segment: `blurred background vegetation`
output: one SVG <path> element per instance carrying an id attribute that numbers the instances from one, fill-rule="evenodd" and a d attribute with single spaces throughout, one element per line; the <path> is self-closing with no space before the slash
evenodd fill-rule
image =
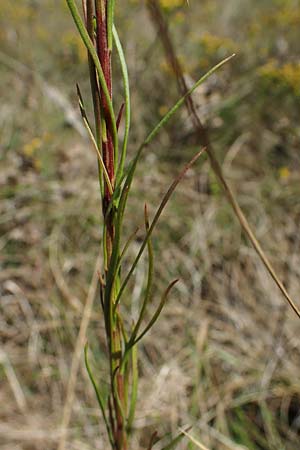
<path id="1" fill-rule="evenodd" d="M 71 360 L 83 308 L 101 239 L 101 219 L 97 180 L 97 164 L 78 114 L 75 85 L 78 81 L 89 105 L 87 57 L 63 0 L 0 0 L 0 197 L 0 339 L 0 450 L 56 449 Z M 141 347 L 140 394 L 133 449 L 144 448 L 152 432 L 177 434 L 179 426 L 193 425 L 192 434 L 210 449 L 293 450 L 299 448 L 300 420 L 300 355 L 299 322 L 286 305 L 245 238 L 206 160 L 190 171 L 166 211 L 154 238 L 156 261 L 156 297 L 170 279 L 181 277 L 162 317 Z M 223 57 L 235 52 L 236 58 L 198 90 L 195 96 L 200 115 L 208 128 L 228 182 L 233 186 L 240 204 L 292 296 L 299 299 L 300 143 L 300 69 L 299 48 L 300 2 L 296 0 L 189 0 L 160 0 L 189 85 Z M 176 83 L 142 0 L 117 1 L 117 22 L 127 58 L 131 82 L 133 118 L 130 151 L 132 156 L 137 145 L 177 98 Z M 147 151 L 139 168 L 126 220 L 127 235 L 143 222 L 143 205 L 146 200 L 152 213 L 174 175 L 199 147 L 187 117 L 182 113 L 176 117 Z M 82 364 L 78 378 L 67 449 L 108 449 L 92 390 Z M 88 335 L 94 354 L 94 367 L 105 387 L 105 350 L 100 309 L 96 300 Z M 127 306 L 128 318 L 135 316 L 147 266 L 142 262 L 134 277 Z M 120 68 L 115 64 L 115 92 L 116 106 L 122 102 Z M 132 259 L 139 244 L 138 235 L 127 258 Z M 197 448 L 184 440 L 177 449 Z"/>

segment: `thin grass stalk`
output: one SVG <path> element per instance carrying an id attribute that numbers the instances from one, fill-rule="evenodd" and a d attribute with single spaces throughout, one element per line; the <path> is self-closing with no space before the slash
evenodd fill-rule
<path id="1" fill-rule="evenodd" d="M 127 450 L 126 421 L 125 416 L 126 402 L 124 388 L 124 380 L 123 375 L 119 372 L 120 360 L 122 352 L 122 334 L 118 311 L 114 311 L 113 306 L 119 283 L 117 276 L 109 296 L 104 303 L 107 325 L 108 343 L 110 355 L 111 389 L 112 403 L 114 408 L 115 442 L 117 450 Z M 114 2 L 111 0 L 95 0 L 96 29 L 96 46 L 99 59 L 103 72 L 111 101 L 112 99 L 112 66 L 111 62 L 112 44 L 112 33 Z M 117 148 L 114 144 L 113 135 L 113 129 L 107 100 L 104 94 L 103 89 L 100 85 L 100 94 L 102 114 L 103 118 L 102 123 L 102 151 L 104 163 L 110 179 L 111 185 L 114 186 L 115 182 L 115 165 L 118 161 L 118 155 Z M 111 259 L 115 236 L 115 211 L 113 207 L 107 214 L 107 209 L 111 199 L 111 194 L 106 183 L 103 199 L 103 213 L 106 218 L 105 223 L 105 250 L 107 267 L 109 267 Z M 116 252 L 119 253 L 119 245 Z"/>

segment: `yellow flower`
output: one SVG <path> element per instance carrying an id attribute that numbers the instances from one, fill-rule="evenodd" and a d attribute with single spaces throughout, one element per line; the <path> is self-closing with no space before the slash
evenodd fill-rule
<path id="1" fill-rule="evenodd" d="M 39 137 L 35 137 L 29 142 L 24 145 L 23 150 L 24 155 L 28 156 L 26 157 L 30 157 L 34 156 L 35 152 L 41 147 L 42 141 Z"/>
<path id="2" fill-rule="evenodd" d="M 184 5 L 185 3 L 186 5 L 186 0 L 160 0 L 160 2 L 163 8 L 171 10 Z"/>
<path id="3" fill-rule="evenodd" d="M 268 80 L 273 81 L 281 85 L 289 88 L 293 90 L 296 95 L 300 95 L 300 63 L 287 63 L 281 66 L 280 67 L 276 61 L 272 59 L 258 69 L 258 73 L 264 78 Z"/>
<path id="4" fill-rule="evenodd" d="M 200 43 L 204 48 L 206 54 L 210 55 L 215 54 L 219 51 L 221 50 L 232 51 L 236 51 L 237 47 L 233 40 L 229 39 L 231 38 L 221 37 L 207 32 L 202 35 L 200 39 Z"/>
<path id="5" fill-rule="evenodd" d="M 290 171 L 288 167 L 284 166 L 279 169 L 279 176 L 280 180 L 285 181 L 290 177 Z"/>
<path id="6" fill-rule="evenodd" d="M 169 109 L 166 105 L 163 105 L 159 107 L 159 113 L 161 117 L 165 116 Z"/>

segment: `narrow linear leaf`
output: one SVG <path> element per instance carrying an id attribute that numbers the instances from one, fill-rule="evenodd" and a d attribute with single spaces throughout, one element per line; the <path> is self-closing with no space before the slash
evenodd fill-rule
<path id="1" fill-rule="evenodd" d="M 118 198 L 116 192 L 121 191 L 120 198 L 120 203 L 121 207 L 118 214 L 121 215 L 120 222 L 122 222 L 122 216 L 126 208 L 127 201 L 137 164 L 145 147 L 154 139 L 159 132 L 170 120 L 182 105 L 184 105 L 186 99 L 203 83 L 216 71 L 233 58 L 235 55 L 233 54 L 216 65 L 211 69 L 195 83 L 189 91 L 184 95 L 178 101 L 161 120 L 148 135 L 147 137 L 138 149 L 136 155 L 131 162 L 127 170 L 125 181 L 122 190 L 121 188 L 121 184 L 124 178 L 124 173 L 120 180 L 116 185 L 114 199 Z"/>
<path id="2" fill-rule="evenodd" d="M 195 90 L 215 72 L 225 64 L 231 60 L 235 55 L 234 53 L 217 64 L 211 69 L 192 86 L 186 93 L 166 114 L 151 132 L 150 132 L 142 145 L 148 145 L 156 136 L 162 127 L 166 125 L 172 117 L 185 102 L 186 98 L 190 96 Z"/>
<path id="3" fill-rule="evenodd" d="M 122 226 L 122 221 L 120 220 L 123 216 L 123 214 L 120 214 L 120 206 L 116 215 L 115 228 L 115 233 L 112 250 L 111 256 L 106 276 L 105 302 L 107 309 L 112 307 L 111 299 L 111 295 L 113 291 L 115 282 L 117 278 L 118 268 L 119 263 L 120 265 L 120 258 L 119 254 L 120 250 L 121 232 Z"/>
<path id="4" fill-rule="evenodd" d="M 120 62 L 123 81 L 124 88 L 125 104 L 125 129 L 122 148 L 119 166 L 117 172 L 116 178 L 118 183 L 123 173 L 126 156 L 127 151 L 128 139 L 130 127 L 131 114 L 130 97 L 130 92 L 128 72 L 126 61 L 123 49 L 116 29 L 113 24 L 113 35 L 116 47 Z"/>
<path id="5" fill-rule="evenodd" d="M 113 448 L 113 439 L 112 432 L 109 425 L 106 415 L 105 410 L 105 403 L 100 393 L 96 383 L 91 369 L 88 360 L 88 344 L 86 344 L 84 348 L 84 354 L 85 364 L 89 377 L 94 389 L 96 396 L 105 424 L 109 438 L 110 442 Z"/>
<path id="6" fill-rule="evenodd" d="M 113 190 L 108 173 L 106 168 L 100 151 L 98 147 L 97 143 L 93 134 L 86 114 L 84 105 L 82 97 L 80 90 L 79 85 L 77 85 L 77 93 L 79 102 L 79 106 L 83 122 L 87 130 L 93 145 L 96 151 L 97 155 L 106 183 L 107 184 L 110 195 L 113 195 Z"/>
<path id="7" fill-rule="evenodd" d="M 118 264 L 119 258 L 119 254 L 121 234 L 122 224 L 124 215 L 124 211 L 126 204 L 127 190 L 123 189 L 121 195 L 119 202 L 117 206 L 117 211 L 115 225 L 115 234 L 110 262 L 107 273 L 107 281 L 105 293 L 105 304 L 110 307 L 111 303 L 110 300 L 112 291 L 116 277 L 116 268 Z M 109 210 L 115 205 L 111 200 Z M 113 199 L 115 194 L 116 190 L 114 192 Z"/>
<path id="8" fill-rule="evenodd" d="M 162 310 L 167 300 L 169 294 L 174 285 L 180 280 L 177 279 L 172 282 L 169 285 L 163 294 L 161 298 L 161 300 L 157 308 L 150 321 L 142 333 L 136 338 L 132 335 L 130 339 L 126 345 L 125 344 L 125 349 L 120 369 L 121 372 L 123 372 L 127 362 L 129 355 L 132 350 L 132 349 L 145 335 L 153 326 L 159 317 Z"/>
<path id="9" fill-rule="evenodd" d="M 121 228 L 121 224 L 117 222 L 115 229 L 115 238 L 114 240 L 112 254 L 106 277 L 105 296 L 104 305 L 106 305 L 106 310 L 112 307 L 110 302 L 112 290 L 113 290 L 116 282 L 119 278 L 119 275 L 122 261 L 132 241 L 137 234 L 138 228 L 130 235 L 122 250 L 119 256 L 120 240 Z M 113 313 L 116 313 L 116 308 L 114 308 Z"/>
<path id="10" fill-rule="evenodd" d="M 92 57 L 89 51 L 87 51 L 88 55 L 88 63 L 89 71 L 90 85 L 93 103 L 95 130 L 97 146 L 102 156 L 102 147 L 101 124 L 101 115 L 100 96 L 98 83 L 97 78 L 97 73 L 95 65 Z M 89 37 L 94 45 L 95 40 L 94 29 L 94 4 L 93 0 L 86 0 L 86 27 Z M 101 196 L 104 196 L 103 176 L 100 163 L 98 161 L 98 174 Z"/>
<path id="11" fill-rule="evenodd" d="M 172 282 L 169 285 L 164 293 L 162 297 L 159 305 L 152 318 L 149 323 L 144 330 L 135 340 L 132 345 L 136 345 L 145 335 L 153 326 L 157 320 L 167 300 L 169 294 L 174 285 L 180 280 L 177 279 Z"/>
<path id="12" fill-rule="evenodd" d="M 154 263 L 153 262 L 153 250 L 151 238 L 149 238 L 147 242 L 148 254 L 148 270 L 146 290 L 144 297 L 143 303 L 141 309 L 137 322 L 134 328 L 132 333 L 131 340 L 133 342 L 138 334 L 142 321 L 145 315 L 147 305 L 150 299 L 153 280 Z M 149 221 L 147 209 L 146 204 L 144 209 L 145 219 L 145 224 L 146 232 L 150 231 L 149 230 Z"/>
<path id="13" fill-rule="evenodd" d="M 113 282 L 114 282 L 116 277 L 118 276 L 121 266 L 122 261 L 131 243 L 136 236 L 139 229 L 138 227 L 129 237 L 126 242 L 124 246 L 118 259 L 118 262 L 116 268 L 114 269 L 114 273 Z"/>
<path id="14" fill-rule="evenodd" d="M 120 255 L 119 261 L 119 265 L 120 263 L 124 257 L 131 243 L 136 236 L 139 230 L 139 227 L 137 227 L 131 235 L 130 235 L 125 244 Z"/>
<path id="15" fill-rule="evenodd" d="M 148 241 L 151 236 L 154 229 L 164 209 L 170 198 L 177 186 L 183 178 L 186 173 L 190 168 L 198 159 L 203 153 L 206 149 L 202 149 L 192 158 L 190 162 L 186 165 L 173 182 L 164 196 L 159 207 L 147 232 L 143 242 L 137 255 L 125 279 L 122 284 L 117 298 L 115 304 L 116 305 L 118 304 L 123 293 L 143 253 Z"/>
<path id="16" fill-rule="evenodd" d="M 121 220 L 125 210 L 128 196 L 137 164 L 145 147 L 153 140 L 160 131 L 171 119 L 180 107 L 184 104 L 186 99 L 203 83 L 216 71 L 233 58 L 235 54 L 231 55 L 220 62 L 211 69 L 194 84 L 190 90 L 177 101 L 177 102 L 152 130 L 138 149 L 135 156 L 131 161 L 125 173 L 121 173 L 117 179 L 117 180 L 113 196 L 108 209 L 110 211 L 114 203 L 123 196 L 123 203 L 121 208 L 119 208 L 118 215 L 121 216 Z M 125 178 L 125 181 L 123 187 L 121 186 Z M 121 199 L 119 203 L 121 205 Z"/>
<path id="17" fill-rule="evenodd" d="M 122 119 L 124 109 L 125 105 L 125 103 L 122 103 L 122 104 L 119 111 L 117 118 L 117 123 L 116 121 L 117 127 L 118 131 L 119 129 L 120 123 Z"/>
<path id="18" fill-rule="evenodd" d="M 108 0 L 107 3 L 107 36 L 108 46 L 109 50 L 112 50 L 112 46 L 113 38 L 112 34 L 114 18 L 115 0 Z"/>
<path id="19" fill-rule="evenodd" d="M 132 347 L 131 352 L 132 373 L 131 394 L 129 409 L 129 412 L 127 422 L 127 428 L 130 432 L 132 429 L 135 413 L 137 400 L 138 388 L 138 353 L 137 355 L 138 350 L 136 345 Z"/>

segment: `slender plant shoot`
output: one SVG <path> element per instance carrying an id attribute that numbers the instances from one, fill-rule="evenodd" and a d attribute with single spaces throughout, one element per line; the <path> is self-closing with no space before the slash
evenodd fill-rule
<path id="1" fill-rule="evenodd" d="M 123 236 L 123 220 L 137 164 L 144 150 L 170 120 L 185 102 L 186 98 L 212 74 L 230 60 L 232 56 L 223 60 L 198 80 L 195 84 L 170 110 L 145 138 L 144 142 L 140 145 L 131 161 L 126 161 L 129 138 L 131 109 L 128 71 L 124 53 L 114 20 L 115 14 L 115 0 L 82 0 L 83 12 L 82 18 L 74 0 L 66 0 L 75 24 L 88 53 L 88 65 L 93 106 L 94 124 L 89 122 L 83 98 L 78 86 L 77 91 L 80 111 L 98 161 L 99 175 L 99 186 L 103 219 L 103 266 L 100 285 L 100 297 L 104 320 L 109 368 L 106 381 L 110 380 L 108 395 L 102 395 L 97 382 L 98 377 L 94 374 L 88 360 L 87 346 L 85 350 L 85 363 L 106 428 L 109 442 L 113 450 L 128 450 L 130 446 L 130 438 L 133 432 L 135 411 L 138 399 L 138 344 L 156 323 L 177 280 L 171 281 L 167 287 L 153 313 L 149 315 L 148 307 L 153 291 L 153 265 L 154 257 L 151 238 L 162 213 L 175 189 L 188 170 L 198 159 L 205 149 L 198 152 L 177 176 L 163 197 L 155 215 L 151 222 L 146 206 L 144 211 L 145 221 L 145 237 L 130 268 L 123 272 L 122 268 L 125 254 L 136 235 L 136 231 L 129 237 Z M 127 330 L 122 313 L 122 302 L 126 288 L 146 248 L 148 256 L 148 272 L 147 281 L 137 320 Z M 124 93 L 124 98 L 116 113 L 113 104 L 113 78 L 112 55 L 115 51 L 121 69 Z M 119 127 L 124 115 L 124 131 L 122 140 L 119 135 Z M 149 449 L 156 443 L 155 433 L 149 440 Z M 166 448 L 171 448 L 184 436 L 181 435 Z"/>

